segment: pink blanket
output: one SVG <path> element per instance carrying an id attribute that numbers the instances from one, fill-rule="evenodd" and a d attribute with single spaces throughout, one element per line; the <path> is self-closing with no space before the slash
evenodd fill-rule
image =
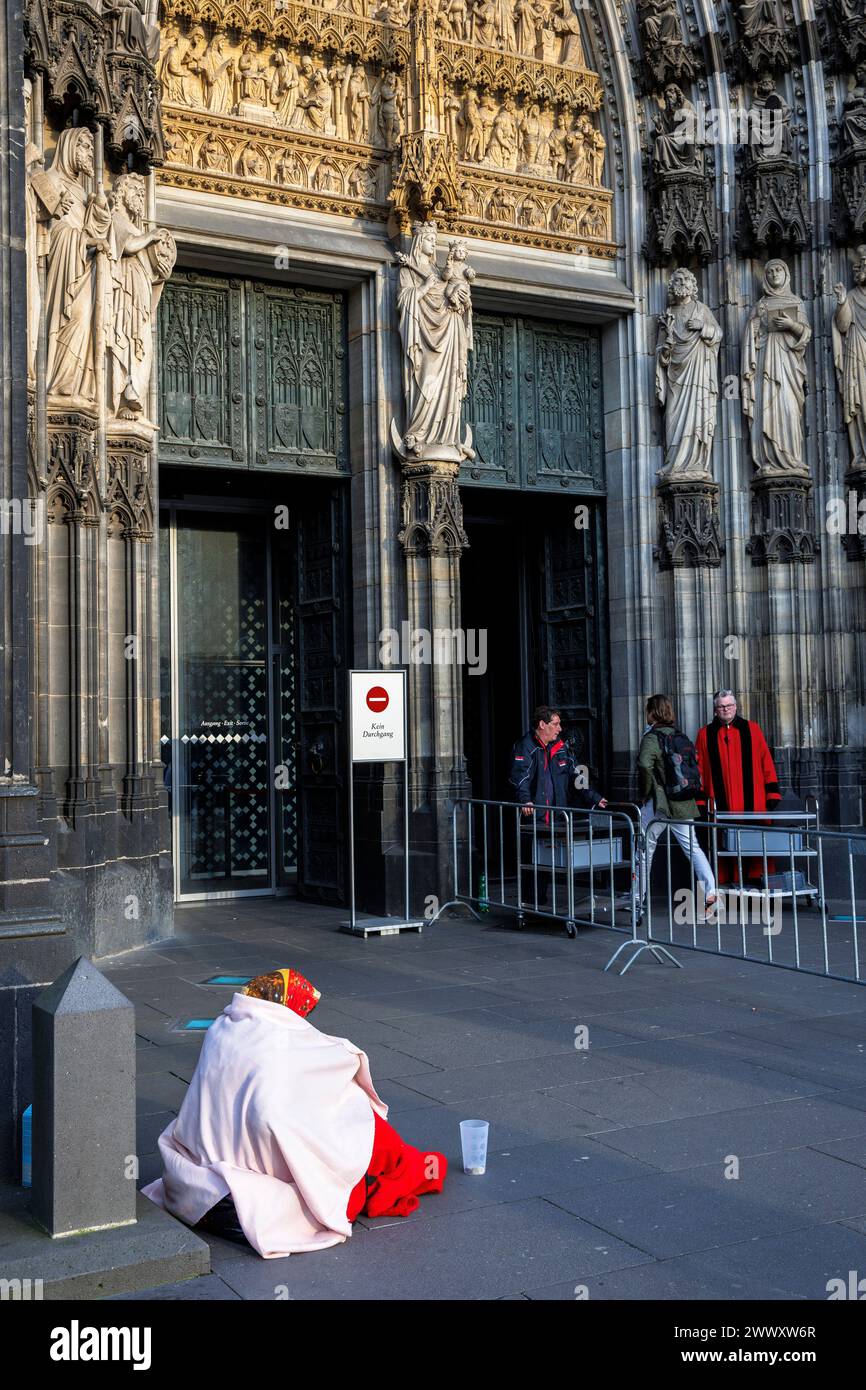
<path id="1" fill-rule="evenodd" d="M 190 1087 L 178 1115 L 158 1138 L 165 1177 L 143 1189 L 145 1195 L 191 1226 L 222 1198 L 231 1193 L 245 1237 L 262 1256 L 271 1258 L 328 1247 L 352 1235 L 346 1211 L 350 1193 L 369 1166 L 374 1140 L 374 1110 L 385 1119 L 388 1110 L 374 1089 L 366 1055 L 347 1040 L 326 1035 L 282 1005 L 237 994 L 208 1031 Z"/>

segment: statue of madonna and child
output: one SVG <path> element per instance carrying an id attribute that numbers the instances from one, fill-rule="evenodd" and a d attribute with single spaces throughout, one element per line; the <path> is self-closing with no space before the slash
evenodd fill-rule
<path id="1" fill-rule="evenodd" d="M 461 423 L 461 408 L 468 389 L 468 354 L 473 348 L 471 285 L 476 273 L 466 264 L 466 243 L 452 239 L 444 269 L 436 264 L 437 228 L 433 221 L 414 225 L 410 252 L 398 254 L 399 278 L 397 304 L 402 350 L 402 374 L 407 419 L 402 437 L 393 419 L 390 434 L 395 452 L 404 461 L 432 460 L 458 463 L 474 457 L 471 426 Z"/>

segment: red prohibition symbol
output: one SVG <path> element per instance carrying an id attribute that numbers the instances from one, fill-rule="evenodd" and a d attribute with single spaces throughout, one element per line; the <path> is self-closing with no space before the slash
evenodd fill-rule
<path id="1" fill-rule="evenodd" d="M 368 708 L 375 713 L 382 713 L 387 707 L 389 703 L 389 696 L 386 690 L 380 686 L 374 686 L 367 692 L 366 701 Z"/>

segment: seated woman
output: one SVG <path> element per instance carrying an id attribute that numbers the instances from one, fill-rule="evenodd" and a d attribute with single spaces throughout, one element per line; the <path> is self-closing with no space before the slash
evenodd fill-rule
<path id="1" fill-rule="evenodd" d="M 442 1191 L 448 1163 L 440 1153 L 423 1153 L 404 1142 L 386 1120 L 387 1108 L 374 1089 L 366 1055 L 347 1040 L 320 1033 L 306 1018 L 322 997 L 302 975 L 284 968 L 255 979 L 233 999 L 207 1033 L 193 1078 L 179 1113 L 158 1139 L 165 1176 L 143 1190 L 145 1195 L 188 1224 L 244 1238 L 266 1259 L 323 1248 L 345 1241 L 358 1214 L 407 1216 L 417 1207 L 420 1194 Z"/>

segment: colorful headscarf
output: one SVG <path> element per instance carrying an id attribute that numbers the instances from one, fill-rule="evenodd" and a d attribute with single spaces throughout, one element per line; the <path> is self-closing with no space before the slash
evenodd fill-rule
<path id="1" fill-rule="evenodd" d="M 282 968 L 254 978 L 241 992 L 245 995 L 284 1005 L 304 1019 L 315 1008 L 321 997 L 321 993 L 302 975 L 294 969 Z"/>

